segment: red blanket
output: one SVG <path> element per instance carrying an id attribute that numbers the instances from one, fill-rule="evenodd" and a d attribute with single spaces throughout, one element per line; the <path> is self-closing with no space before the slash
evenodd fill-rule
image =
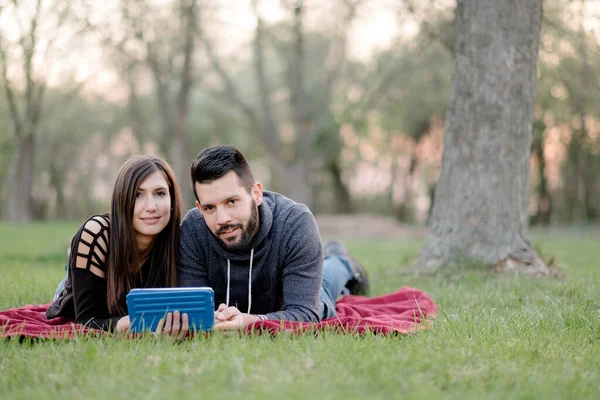
<path id="1" fill-rule="evenodd" d="M 247 331 L 257 331 L 275 334 L 286 331 L 295 333 L 321 331 L 331 331 L 343 333 L 357 333 L 374 332 L 384 334 L 407 334 L 429 325 L 425 323 L 437 313 L 437 306 L 426 293 L 409 287 L 404 287 L 394 293 L 368 298 L 357 296 L 344 296 L 336 304 L 336 316 L 318 323 L 307 323 L 272 321 L 260 321 L 248 327 Z M 90 333 L 105 334 L 104 332 L 91 329 L 62 318 L 46 319 L 45 313 L 49 305 L 28 305 L 21 308 L 14 308 L 4 311 L 0 311 L 0 337 L 20 336 L 63 339 L 72 338 L 77 335 Z"/>

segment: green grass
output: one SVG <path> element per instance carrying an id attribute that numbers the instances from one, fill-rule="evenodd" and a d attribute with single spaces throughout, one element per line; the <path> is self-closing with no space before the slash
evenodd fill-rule
<path id="1" fill-rule="evenodd" d="M 349 243 L 352 253 L 366 264 L 370 273 L 374 295 L 390 292 L 405 284 L 423 289 L 436 301 L 440 310 L 432 328 L 409 336 L 395 337 L 337 335 L 330 333 L 318 335 L 263 337 L 213 335 L 179 343 L 166 339 L 149 337 L 134 341 L 111 338 L 81 337 L 72 341 L 40 341 L 20 343 L 16 340 L 0 340 L 0 398 L 136 398 L 151 399 L 178 398 L 254 399 L 358 398 L 381 399 L 408 398 L 504 399 L 509 398 L 597 398 L 600 391 L 600 277 L 598 257 L 599 233 L 580 234 L 535 232 L 535 245 L 546 257 L 554 256 L 562 268 L 564 280 L 537 279 L 508 275 L 495 275 L 476 267 L 457 267 L 431 275 L 414 274 L 406 267 L 422 246 L 423 242 L 382 240 Z M 66 247 L 77 226 L 72 224 L 37 224 L 18 228 L 0 224 L 0 309 L 47 302 L 64 273 Z"/>

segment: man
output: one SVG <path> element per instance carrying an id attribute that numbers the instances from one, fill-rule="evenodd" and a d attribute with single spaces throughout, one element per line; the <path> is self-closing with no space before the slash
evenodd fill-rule
<path id="1" fill-rule="evenodd" d="M 201 151 L 191 165 L 191 179 L 196 199 L 196 208 L 188 212 L 181 224 L 179 286 L 208 286 L 214 289 L 216 309 L 214 330 L 237 330 L 262 319 L 313 322 L 335 315 L 335 300 L 341 293 L 367 294 L 368 280 L 364 268 L 351 258 L 342 244 L 333 240 L 325 248 L 324 260 L 320 236 L 314 216 L 306 206 L 295 202 L 280 194 L 263 190 L 262 185 L 255 181 L 247 159 L 233 146 L 214 146 Z"/>

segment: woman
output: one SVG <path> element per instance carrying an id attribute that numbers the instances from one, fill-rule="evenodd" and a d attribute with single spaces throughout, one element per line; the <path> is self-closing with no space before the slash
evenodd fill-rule
<path id="1" fill-rule="evenodd" d="M 80 228 L 72 240 L 69 256 L 67 276 L 57 291 L 54 301 L 46 313 L 47 318 L 65 317 L 90 327 L 109 331 L 126 332 L 130 326 L 125 295 L 133 288 L 160 287 L 175 287 L 178 262 L 179 228 L 182 212 L 179 186 L 170 167 L 164 160 L 154 156 L 138 155 L 127 160 L 120 169 L 113 190 L 109 214 L 91 216 Z M 166 320 L 170 330 L 171 316 Z M 159 324 L 159 329 L 163 329 L 164 321 Z"/>

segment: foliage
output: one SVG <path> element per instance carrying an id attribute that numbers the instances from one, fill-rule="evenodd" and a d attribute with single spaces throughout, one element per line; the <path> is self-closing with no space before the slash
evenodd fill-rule
<path id="1" fill-rule="evenodd" d="M 600 201 L 598 171 L 600 167 L 600 137 L 599 133 L 600 110 L 598 106 L 600 99 L 598 56 L 599 43 L 597 34 L 586 25 L 598 17 L 585 8 L 586 2 L 565 2 L 554 0 L 546 3 L 545 19 L 540 42 L 540 55 L 537 106 L 533 145 L 545 150 L 536 152 L 535 160 L 546 167 L 535 174 L 534 197 L 546 199 L 546 206 L 539 205 L 534 216 L 534 222 L 584 223 L 597 222 L 600 217 L 600 210 L 597 205 Z M 545 212 L 549 214 L 545 218 L 541 215 Z"/>
<path id="2" fill-rule="evenodd" d="M 234 143 L 260 165 L 262 180 L 269 189 L 283 190 L 294 179 L 274 161 L 276 157 L 309 164 L 315 212 L 348 212 L 356 210 L 389 214 L 413 222 L 424 222 L 439 167 L 439 152 L 452 75 L 454 2 L 407 2 L 395 4 L 377 0 L 340 0 L 326 3 L 307 1 L 302 36 L 304 47 L 304 89 L 310 112 L 310 152 L 300 155 L 291 98 L 295 82 L 293 72 L 294 19 L 293 2 L 280 2 L 281 17 L 272 19 L 265 1 L 255 16 L 249 0 L 246 7 L 225 1 L 198 4 L 189 110 L 185 118 L 189 136 L 184 165 L 203 147 L 216 143 Z M 73 18 L 82 39 L 67 56 L 73 74 L 50 83 L 35 146 L 34 202 L 36 219 L 79 218 L 106 207 L 106 199 L 117 167 L 131 152 L 157 152 L 173 164 L 174 156 L 168 150 L 173 141 L 177 94 L 182 82 L 184 39 L 181 8 L 190 2 L 175 1 L 119 0 L 100 15 L 95 7 L 79 7 Z M 545 4 L 538 77 L 536 113 L 532 151 L 532 222 L 537 223 L 588 223 L 600 220 L 600 171 L 599 44 L 597 32 L 580 24 L 581 16 L 592 22 L 598 13 L 584 2 L 549 0 Z M 256 40 L 254 27 L 237 26 L 231 9 L 253 21 L 261 14 L 264 20 L 263 62 L 282 151 L 275 155 L 263 139 L 264 114 L 254 55 Z M 388 46 L 376 46 L 370 58 L 351 58 L 350 50 L 358 39 L 352 30 L 382 12 L 394 16 L 400 29 Z M 17 143 L 12 131 L 4 88 L 0 86 L 0 202 L 4 205 L 11 191 L 8 178 Z M 209 38 L 213 49 L 237 90 L 235 99 L 212 66 L 202 39 Z M 364 174 L 366 167 L 388 182 L 376 190 L 369 188 L 370 178 Z M 237 99 L 254 108 L 259 122 L 255 127 L 236 103 Z M 49 55 L 60 59 L 68 29 L 55 39 L 62 49 Z M 20 102 L 25 95 L 13 70 L 13 88 Z M 331 60 L 342 50 L 339 69 Z M 348 5 L 356 5 L 356 15 L 347 15 Z M 8 218 L 3 206 L 0 218 Z M 10 64 L 20 66 L 17 57 Z M 127 150 L 114 152 L 119 145 Z M 412 33 L 403 30 L 414 25 Z"/>

